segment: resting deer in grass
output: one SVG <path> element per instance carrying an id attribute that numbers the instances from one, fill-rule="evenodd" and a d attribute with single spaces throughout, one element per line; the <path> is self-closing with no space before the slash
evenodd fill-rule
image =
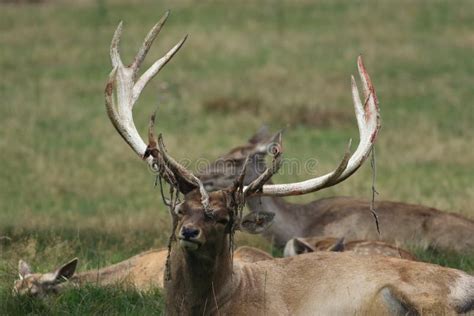
<path id="1" fill-rule="evenodd" d="M 57 293 L 71 286 L 80 286 L 86 284 L 90 284 L 101 286 L 116 284 L 128 285 L 132 286 L 138 290 L 145 291 L 157 287 L 163 288 L 163 275 L 167 254 L 167 250 L 161 249 L 159 250 L 151 250 L 140 254 L 119 263 L 100 269 L 96 269 L 79 273 L 75 273 L 78 262 L 77 258 L 73 259 L 52 272 L 48 273 L 34 273 L 29 265 L 24 261 L 20 259 L 19 266 L 19 280 L 15 281 L 13 291 L 20 295 L 28 295 L 42 297 L 51 294 Z"/>
<path id="2" fill-rule="evenodd" d="M 346 242 L 344 238 L 325 237 L 309 237 L 307 238 L 294 238 L 289 240 L 286 244 L 284 250 L 284 256 L 289 257 L 306 253 L 322 251 L 326 251 L 341 252 L 345 251 L 352 252 L 358 255 L 371 256 L 378 255 L 405 259 L 408 260 L 416 260 L 415 256 L 407 251 L 400 248 L 384 242 L 378 241 L 360 240 L 356 241 Z"/>
<path id="3" fill-rule="evenodd" d="M 352 197 L 331 197 L 316 200 L 307 204 L 290 203 L 280 197 L 274 196 L 257 196 L 247 198 L 247 205 L 251 211 L 271 211 L 275 213 L 275 219 L 273 224 L 264 235 L 278 247 L 284 247 L 287 241 L 295 236 L 306 237 L 344 236 L 347 241 L 362 240 L 380 240 L 388 243 L 409 246 L 417 245 L 447 251 L 456 251 L 462 253 L 474 252 L 474 221 L 461 215 L 443 212 L 439 210 L 421 205 L 415 205 L 401 202 L 385 201 L 376 201 L 375 206 L 380 223 L 381 233 L 379 237 L 370 209 L 370 202 L 364 199 Z M 252 137 L 246 145 L 237 147 L 218 159 L 199 175 L 207 190 L 216 190 L 229 186 L 242 170 L 246 155 L 250 156 L 244 184 L 247 184 L 256 179 L 265 169 L 265 157 L 275 140 L 276 135 L 271 135 L 266 128 L 262 128 Z"/>
<path id="4" fill-rule="evenodd" d="M 434 265 L 393 258 L 356 256 L 348 253 L 313 253 L 287 258 L 250 263 L 233 262 L 232 257 L 232 244 L 234 233 L 239 230 L 260 234 L 273 216 L 266 212 L 252 213 L 244 217 L 241 211 L 247 197 L 254 196 L 287 196 L 314 192 L 343 181 L 358 169 L 370 152 L 379 128 L 378 100 L 368 74 L 360 58 L 357 62 L 366 100 L 362 104 L 354 78 L 352 82 L 352 93 L 360 136 L 359 144 L 354 154 L 347 153 L 335 170 L 325 175 L 297 183 L 283 184 L 264 184 L 279 167 L 281 148 L 276 147 L 272 166 L 264 171 L 261 176 L 247 186 L 243 185 L 244 171 L 231 187 L 208 193 L 200 180 L 170 156 L 165 149 L 161 135 L 156 140 L 153 133 L 153 118 L 149 130 L 148 146 L 140 136 L 133 121 L 132 109 L 143 87 L 176 52 L 185 40 L 179 43 L 140 77 L 136 79 L 139 67 L 157 32 L 153 29 L 146 38 L 134 62 L 128 67 L 123 65 L 117 50 L 122 28 L 121 23 L 114 34 L 111 46 L 112 71 L 109 76 L 105 91 L 107 113 L 117 131 L 136 154 L 148 164 L 149 168 L 170 185 L 170 198 L 163 198 L 170 211 L 173 233 L 170 239 L 170 256 L 165 287 L 166 315 L 302 315 L 389 314 L 399 315 L 429 313 L 450 314 L 471 310 L 474 300 L 474 278 L 460 271 Z M 185 196 L 182 202 L 178 197 L 178 191 Z"/>
<path id="5" fill-rule="evenodd" d="M 19 279 L 14 282 L 13 292 L 19 295 L 28 295 L 38 297 L 43 297 L 52 294 L 58 293 L 72 286 L 76 287 L 88 284 L 97 286 L 118 285 L 130 286 L 139 291 L 147 291 L 154 288 L 163 288 L 163 280 L 168 249 L 153 249 L 145 252 L 123 261 L 107 267 L 76 273 L 78 259 L 75 258 L 51 272 L 47 273 L 34 273 L 29 264 L 22 260 L 19 261 L 18 271 L 19 275 Z M 259 249 L 247 246 L 243 246 L 238 248 L 233 254 L 234 260 L 245 262 L 255 262 L 274 258 L 267 253 Z"/>

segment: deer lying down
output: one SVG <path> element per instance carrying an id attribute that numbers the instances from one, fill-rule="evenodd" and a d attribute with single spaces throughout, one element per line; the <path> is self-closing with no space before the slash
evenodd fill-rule
<path id="1" fill-rule="evenodd" d="M 261 210 L 274 212 L 276 216 L 274 223 L 265 234 L 268 240 L 273 241 L 277 247 L 284 247 L 288 240 L 296 236 L 306 237 L 345 236 L 347 241 L 362 240 L 379 240 L 392 244 L 400 244 L 406 246 L 421 246 L 440 250 L 467 253 L 474 251 L 474 221 L 458 214 L 444 212 L 427 206 L 390 201 L 376 201 L 375 205 L 380 222 L 381 236 L 378 235 L 370 209 L 370 202 L 366 199 L 351 197 L 332 197 L 316 200 L 307 204 L 301 204 L 291 203 L 280 197 L 275 196 L 249 197 L 247 204 L 250 210 L 255 212 Z M 235 148 L 215 161 L 199 177 L 206 188 L 211 191 L 221 189 L 231 185 L 242 169 L 246 156 L 250 156 L 244 183 L 248 184 L 257 178 L 265 169 L 265 158 L 275 141 L 276 135 L 271 135 L 266 128 L 262 128 L 251 138 L 247 144 Z"/>
<path id="2" fill-rule="evenodd" d="M 78 262 L 77 257 L 52 272 L 46 273 L 33 273 L 31 267 L 23 260 L 19 260 L 19 280 L 15 281 L 13 289 L 14 293 L 21 295 L 27 295 L 41 297 L 52 294 L 58 293 L 71 286 L 81 286 L 86 284 L 90 284 L 99 286 L 114 285 L 125 285 L 130 286 L 139 291 L 147 291 L 154 288 L 163 288 L 163 282 L 167 253 L 167 249 L 150 250 L 118 263 L 104 268 L 75 273 Z M 238 247 L 233 255 L 236 262 L 253 262 L 271 259 L 274 257 L 259 249 L 246 246 Z"/>
<path id="3" fill-rule="evenodd" d="M 409 260 L 417 260 L 415 256 L 407 251 L 400 248 L 384 242 L 378 241 L 359 240 L 357 241 L 345 242 L 344 238 L 324 237 L 310 237 L 308 238 L 294 238 L 289 240 L 285 246 L 284 251 L 284 256 L 289 257 L 306 253 L 323 251 L 344 252 L 353 252 L 354 254 L 368 256 L 378 255 L 399 258 Z"/>
<path id="4" fill-rule="evenodd" d="M 379 128 L 379 116 L 377 96 L 360 57 L 358 61 L 359 72 L 364 89 L 364 103 L 360 100 L 355 81 L 352 79 L 352 90 L 360 136 L 360 142 L 354 154 L 347 153 L 337 168 L 331 173 L 302 182 L 285 184 L 265 184 L 278 169 L 281 161 L 280 146 L 275 146 L 273 165 L 264 171 L 261 176 L 247 186 L 243 186 L 244 170 L 231 187 L 208 193 L 201 181 L 169 155 L 165 149 L 162 137 L 155 139 L 153 130 L 154 116 L 150 123 L 147 147 L 133 123 L 132 109 L 144 86 L 173 55 L 182 44 L 182 41 L 136 81 L 138 69 L 162 22 L 149 33 L 131 66 L 124 66 L 118 52 L 121 24 L 116 31 L 111 44 L 112 69 L 105 91 L 107 113 L 116 130 L 137 155 L 143 159 L 156 174 L 170 185 L 170 199 L 164 199 L 172 218 L 172 239 L 169 269 L 170 278 L 165 280 L 165 315 L 361 315 L 453 314 L 472 310 L 474 303 L 474 278 L 460 271 L 429 264 L 378 256 L 366 257 L 345 253 L 323 252 L 251 263 L 233 262 L 231 252 L 234 233 L 239 230 L 260 234 L 274 216 L 265 211 L 242 218 L 242 209 L 246 199 L 252 196 L 287 196 L 314 192 L 343 181 L 358 169 L 370 152 Z M 183 201 L 177 198 L 179 192 L 184 195 Z"/>
<path id="5" fill-rule="evenodd" d="M 14 292 L 20 295 L 29 295 L 41 297 L 50 294 L 57 293 L 71 285 L 78 286 L 86 284 L 92 284 L 100 286 L 104 286 L 114 284 L 121 284 L 133 286 L 138 290 L 145 291 L 157 287 L 163 287 L 163 273 L 167 256 L 167 250 L 162 249 L 147 251 L 128 259 L 113 265 L 99 269 L 91 270 L 75 274 L 78 262 L 77 257 L 50 273 L 33 273 L 29 265 L 24 261 L 20 259 L 19 266 L 19 280 L 15 281 L 14 286 Z"/>

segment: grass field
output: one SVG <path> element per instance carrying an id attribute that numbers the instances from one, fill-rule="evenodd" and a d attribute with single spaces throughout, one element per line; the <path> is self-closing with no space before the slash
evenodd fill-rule
<path id="1" fill-rule="evenodd" d="M 383 126 L 377 145 L 378 198 L 419 203 L 474 218 L 474 143 L 474 91 L 472 86 L 474 73 L 474 2 L 465 0 L 452 5 L 447 1 L 303 1 L 278 0 L 229 2 L 223 1 L 116 1 L 99 0 L 16 5 L 0 3 L 0 166 L 0 314 L 141 314 L 160 313 L 163 305 L 158 291 L 142 295 L 126 289 L 89 287 L 40 302 L 15 298 L 9 294 L 19 258 L 25 259 L 40 271 L 48 270 L 75 256 L 79 256 L 81 270 L 113 263 L 150 248 L 164 246 L 169 232 L 169 220 L 149 172 L 118 136 L 105 115 L 102 92 L 111 67 L 108 55 L 110 39 L 120 19 L 125 22 L 121 49 L 124 60 L 130 61 L 146 33 L 168 8 L 173 13 L 145 62 L 148 66 L 187 33 L 190 37 L 181 51 L 146 89 L 135 109 L 135 123 L 144 136 L 149 115 L 159 104 L 158 129 L 164 134 L 169 150 L 178 158 L 211 160 L 247 139 L 263 122 L 276 129 L 284 127 L 285 157 L 302 159 L 317 158 L 320 174 L 334 167 L 350 137 L 358 138 L 350 93 L 350 75 L 356 73 L 356 56 L 362 53 L 377 90 L 381 106 Z M 370 169 L 368 165 L 338 187 L 292 200 L 302 202 L 333 195 L 370 196 Z M 474 272 L 474 256 L 435 253 L 419 250 L 422 259 Z M 258 237 L 240 237 L 238 242 L 271 250 L 270 245 Z M 307 174 L 280 174 L 275 181 L 302 180 Z"/>

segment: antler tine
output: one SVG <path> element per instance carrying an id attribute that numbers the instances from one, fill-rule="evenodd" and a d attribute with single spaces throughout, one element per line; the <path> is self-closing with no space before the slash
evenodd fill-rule
<path id="1" fill-rule="evenodd" d="M 121 21 L 115 30 L 110 47 L 110 53 L 113 69 L 109 75 L 105 91 L 105 103 L 108 116 L 114 126 L 118 132 L 138 156 L 145 159 L 150 166 L 153 167 L 153 156 L 144 157 L 147 146 L 139 134 L 134 124 L 132 111 L 133 107 L 144 87 L 163 67 L 176 53 L 183 44 L 186 38 L 183 39 L 161 58 L 156 61 L 141 77 L 138 81 L 135 82 L 136 76 L 141 65 L 154 40 L 168 17 L 168 11 L 162 18 L 151 30 L 146 37 L 132 64 L 128 67 L 124 65 L 121 59 L 119 51 L 119 47 L 123 24 Z"/>
<path id="2" fill-rule="evenodd" d="M 168 19 L 170 12 L 168 9 L 158 23 L 156 23 L 146 36 L 140 49 L 137 53 L 131 66 L 134 71 L 133 76 L 135 80 L 141 65 L 145 58 L 151 46 L 161 30 L 162 27 Z"/>
<path id="3" fill-rule="evenodd" d="M 359 94 L 354 78 L 352 76 L 352 94 L 359 131 L 360 140 L 356 151 L 351 155 L 347 152 L 337 169 L 325 175 L 297 183 L 284 184 L 264 185 L 260 191 L 254 194 L 274 196 L 287 196 L 304 194 L 317 191 L 336 184 L 344 180 L 354 173 L 363 163 L 371 151 L 380 127 L 380 120 L 378 102 L 372 83 L 361 58 L 359 55 L 358 62 L 358 70 L 363 86 L 366 98 L 363 105 L 360 99 Z"/>
<path id="4" fill-rule="evenodd" d="M 232 190 L 235 192 L 240 191 L 243 189 L 243 185 L 247 169 L 248 165 L 250 161 L 250 155 L 247 155 L 244 161 L 243 166 L 238 176 L 234 181 Z"/>
<path id="5" fill-rule="evenodd" d="M 363 84 L 363 91 L 365 98 L 364 104 L 362 104 L 354 77 L 351 76 L 352 95 L 360 136 L 360 141 L 355 153 L 354 153 L 349 161 L 348 165 L 355 165 L 358 167 L 353 171 L 356 171 L 367 157 L 370 152 L 380 127 L 380 116 L 378 102 L 374 87 L 363 63 L 362 57 L 360 55 L 357 59 L 359 76 Z M 351 175 L 348 173 L 344 179 Z"/>
<path id="6" fill-rule="evenodd" d="M 162 155 L 165 162 L 174 174 L 175 176 L 179 177 L 187 183 L 180 182 L 180 185 L 187 185 L 200 187 L 199 188 L 201 196 L 201 202 L 205 210 L 209 210 L 209 196 L 201 180 L 179 163 L 172 157 L 168 153 L 166 149 L 164 144 L 162 135 L 160 134 L 158 137 L 158 142 L 159 150 Z M 186 189 L 181 188 L 181 191 L 187 191 Z"/>
<path id="7" fill-rule="evenodd" d="M 272 150 L 271 154 L 273 155 L 271 168 L 267 168 L 258 178 L 253 181 L 247 186 L 245 187 L 244 192 L 246 196 L 251 195 L 260 191 L 266 182 L 280 169 L 282 160 L 282 133 L 283 132 L 279 131 L 276 136 L 277 140 L 269 150 Z"/>
<path id="8" fill-rule="evenodd" d="M 123 65 L 119 52 L 119 45 L 121 37 L 122 29 L 123 25 L 123 21 L 120 21 L 120 22 L 115 31 L 112 40 L 110 48 L 110 53 L 112 64 L 114 67 L 123 66 Z"/>
<path id="9" fill-rule="evenodd" d="M 135 84 L 133 88 L 132 104 L 132 108 L 144 88 L 148 83 L 168 62 L 178 51 L 182 46 L 187 38 L 187 34 L 185 37 L 166 53 L 163 57 L 158 60 L 146 71 L 142 75 L 139 79 Z"/>
<path id="10" fill-rule="evenodd" d="M 325 186 L 332 185 L 337 183 L 340 181 L 338 181 L 342 174 L 345 170 L 346 169 L 349 162 L 349 160 L 351 156 L 350 147 L 351 147 L 352 139 L 350 139 L 348 144 L 347 149 L 341 161 L 338 166 L 335 170 L 331 175 L 331 176 L 327 178 L 325 182 Z"/>
<path id="11" fill-rule="evenodd" d="M 378 109 L 378 100 L 371 80 L 363 62 L 363 60 L 361 56 L 359 56 L 357 61 L 358 69 L 361 81 L 362 81 L 364 89 L 364 94 L 366 99 L 366 103 L 369 96 L 371 93 L 374 97 L 375 105 L 376 105 Z"/>

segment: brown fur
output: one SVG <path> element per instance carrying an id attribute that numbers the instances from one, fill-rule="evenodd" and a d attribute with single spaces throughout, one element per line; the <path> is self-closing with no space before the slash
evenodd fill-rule
<path id="1" fill-rule="evenodd" d="M 141 291 L 145 291 L 155 287 L 163 288 L 164 268 L 168 250 L 162 249 L 147 251 L 121 262 L 101 269 L 84 272 L 78 274 L 71 280 L 80 284 L 87 283 L 95 283 L 99 285 L 105 285 L 117 283 L 123 283 L 128 284 Z"/>
<path id="2" fill-rule="evenodd" d="M 257 248 L 245 246 L 240 246 L 242 247 L 237 248 L 233 255 L 234 260 L 238 261 L 247 262 L 254 262 L 267 260 L 274 259 L 271 255 L 264 251 Z"/>
<path id="3" fill-rule="evenodd" d="M 48 276 L 54 273 L 33 273 L 25 276 L 21 279 L 14 282 L 14 292 L 23 295 L 34 295 L 43 296 L 56 293 L 71 285 L 76 286 L 80 286 L 86 284 L 93 284 L 98 286 L 102 286 L 114 284 L 120 284 L 133 287 L 140 291 L 145 291 L 156 287 L 163 288 L 164 269 L 167 255 L 167 251 L 162 249 L 147 251 L 123 261 L 104 268 L 91 270 L 75 274 L 65 282 L 61 282 L 50 284 Z"/>
<path id="4" fill-rule="evenodd" d="M 429 264 L 380 256 L 368 257 L 345 253 L 324 252 L 304 254 L 296 257 L 260 261 L 254 263 L 231 261 L 228 223 L 221 221 L 230 215 L 231 210 L 227 208 L 227 191 L 210 192 L 210 200 L 213 217 L 209 219 L 200 205 L 198 192 L 189 193 L 180 207 L 180 214 L 176 235 L 181 236 L 184 227 L 195 227 L 200 233 L 190 241 L 198 243 L 199 247 L 190 247 L 189 243 L 173 243 L 171 258 L 171 279 L 165 282 L 167 315 L 340 315 L 351 314 L 362 315 L 403 315 L 408 314 L 450 315 L 465 308 L 474 298 L 474 278 L 460 271 Z"/>

